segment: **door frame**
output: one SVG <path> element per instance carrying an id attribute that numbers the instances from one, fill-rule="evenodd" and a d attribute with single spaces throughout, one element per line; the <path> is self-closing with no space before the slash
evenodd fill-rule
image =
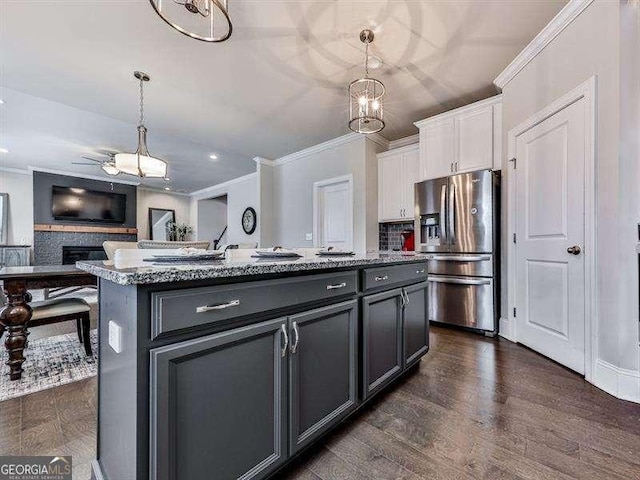
<path id="1" fill-rule="evenodd" d="M 351 227 L 350 232 L 350 237 L 351 249 L 354 250 L 354 218 L 353 213 L 354 207 L 353 174 L 349 174 L 341 176 L 314 182 L 313 187 L 313 243 L 314 247 L 322 247 L 319 243 L 319 233 L 322 228 L 319 224 L 321 219 L 319 211 L 319 194 L 321 188 L 335 184 L 347 182 L 348 190 L 348 196 L 350 200 L 347 210 L 349 221 Z"/>
<path id="2" fill-rule="evenodd" d="M 596 75 L 592 77 L 516 126 L 508 132 L 508 168 L 504 169 L 506 177 L 508 207 L 507 226 L 507 256 L 508 312 L 500 319 L 500 335 L 514 342 L 518 342 L 518 332 L 516 319 L 513 314 L 516 306 L 516 250 L 517 244 L 512 241 L 517 219 L 516 204 L 516 184 L 514 176 L 512 159 L 516 156 L 516 138 L 546 120 L 565 108 L 581 100 L 585 99 L 585 150 L 584 207 L 584 262 L 585 320 L 584 338 L 585 354 L 585 379 L 592 383 L 597 355 L 598 303 L 596 283 L 597 265 L 596 258 L 597 226 L 596 222 L 597 192 L 595 172 L 596 171 L 596 93 L 597 82 Z"/>

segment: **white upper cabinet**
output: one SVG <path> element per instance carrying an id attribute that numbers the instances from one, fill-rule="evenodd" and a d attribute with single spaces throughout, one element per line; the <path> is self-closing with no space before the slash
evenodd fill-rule
<path id="1" fill-rule="evenodd" d="M 485 169 L 501 169 L 502 117 L 501 95 L 493 97 L 416 123 L 420 130 L 420 159 L 422 180 L 442 177 L 457 173 L 462 173 Z"/>
<path id="2" fill-rule="evenodd" d="M 433 178 L 437 178 L 450 175 L 453 170 L 454 154 L 454 119 L 450 118 L 443 121 L 430 123 L 420 128 L 420 132 L 419 136 L 421 149 L 420 154 L 421 158 L 421 179 Z M 422 148 L 423 145 L 429 147 L 427 148 Z"/>
<path id="3" fill-rule="evenodd" d="M 391 221 L 412 221 L 414 214 L 414 184 L 421 180 L 420 159 L 418 145 L 417 144 L 378 154 L 378 160 L 378 208 L 378 217 L 380 222 Z"/>

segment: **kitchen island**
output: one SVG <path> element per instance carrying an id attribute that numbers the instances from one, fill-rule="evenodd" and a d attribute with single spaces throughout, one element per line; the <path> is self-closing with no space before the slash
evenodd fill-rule
<path id="1" fill-rule="evenodd" d="M 118 268 L 107 262 L 78 262 L 77 267 L 99 277 L 100 294 L 98 394 L 98 457 L 93 466 L 93 478 L 106 480 L 261 479 L 272 476 L 305 448 L 325 434 L 413 366 L 428 350 L 426 255 L 368 254 L 342 257 L 306 257 L 290 260 L 239 259 L 176 265 L 142 264 Z"/>

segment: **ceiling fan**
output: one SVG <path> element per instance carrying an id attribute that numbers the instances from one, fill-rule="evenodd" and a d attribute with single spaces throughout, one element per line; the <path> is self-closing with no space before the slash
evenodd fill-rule
<path id="1" fill-rule="evenodd" d="M 108 160 L 102 160 L 96 159 L 86 156 L 80 157 L 94 163 L 84 162 L 70 162 L 74 165 L 96 166 L 100 166 L 103 171 L 109 175 L 114 176 L 120 174 L 120 170 L 116 167 L 114 158 L 117 152 L 105 151 L 104 153 L 100 152 L 100 154 L 108 157 Z"/>

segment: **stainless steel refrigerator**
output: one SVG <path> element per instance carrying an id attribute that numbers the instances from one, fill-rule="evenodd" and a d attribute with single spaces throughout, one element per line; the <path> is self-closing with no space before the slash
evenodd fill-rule
<path id="1" fill-rule="evenodd" d="M 499 221 L 500 180 L 499 173 L 488 170 L 484 170 L 426 181 L 415 184 L 416 207 L 415 212 L 416 251 L 431 253 L 428 263 L 429 298 L 429 313 L 431 321 L 461 326 L 492 334 L 497 333 L 499 310 L 498 296 L 499 292 Z"/>

